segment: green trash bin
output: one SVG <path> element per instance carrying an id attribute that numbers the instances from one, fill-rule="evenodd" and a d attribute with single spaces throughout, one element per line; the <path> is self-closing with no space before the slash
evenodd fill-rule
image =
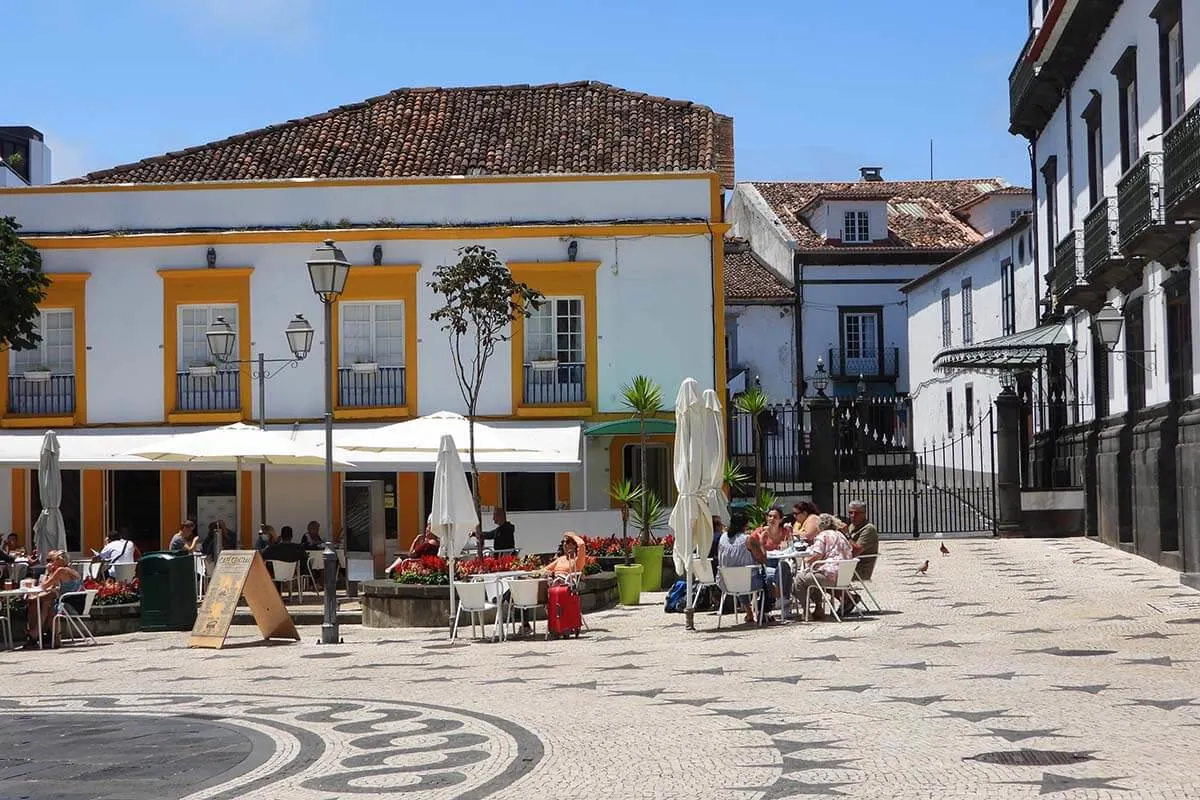
<path id="1" fill-rule="evenodd" d="M 178 554 L 170 552 L 150 552 L 140 558 L 141 626 L 143 631 L 192 630 L 197 616 L 196 576 L 193 555 L 188 553 Z"/>

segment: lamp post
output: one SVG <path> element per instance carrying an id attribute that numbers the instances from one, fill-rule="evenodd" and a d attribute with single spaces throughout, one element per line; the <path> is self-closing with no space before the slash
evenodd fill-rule
<path id="1" fill-rule="evenodd" d="M 326 239 L 307 264 L 313 290 L 324 305 L 325 409 L 324 413 L 325 443 L 326 522 L 325 547 L 323 554 L 324 586 L 324 615 L 321 643 L 330 644 L 339 643 L 339 630 L 337 620 L 336 592 L 337 558 L 332 546 L 334 478 L 333 473 L 333 409 L 334 375 L 331 336 L 333 321 L 332 307 L 344 290 L 351 265 L 332 239 Z"/>
<path id="2" fill-rule="evenodd" d="M 215 360 L 223 364 L 253 364 L 252 377 L 258 380 L 258 418 L 260 429 L 266 430 L 265 381 L 273 377 L 286 368 L 296 366 L 310 354 L 314 332 L 312 327 L 302 315 L 297 314 L 284 331 L 293 358 L 268 359 L 261 351 L 254 360 L 231 359 L 235 349 L 237 331 L 222 317 L 218 317 L 214 323 L 205 333 L 208 349 Z M 266 500 L 266 464 L 259 464 L 259 484 L 260 524 L 266 524 L 267 515 Z M 267 364 L 279 364 L 278 368 L 268 371 Z M 217 541 L 215 551 L 219 553 L 221 544 Z"/>
<path id="3" fill-rule="evenodd" d="M 818 357 L 814 373 L 807 382 L 816 390 L 816 396 L 809 401 L 811 435 L 810 440 L 810 471 L 812 486 L 812 498 L 819 508 L 832 508 L 834 500 L 834 484 L 837 472 L 834 462 L 838 457 L 835 446 L 833 424 L 833 402 L 824 394 L 830 381 L 823 359 Z"/>

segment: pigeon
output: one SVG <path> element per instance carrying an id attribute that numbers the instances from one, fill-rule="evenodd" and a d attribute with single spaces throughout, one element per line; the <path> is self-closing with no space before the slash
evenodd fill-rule
<path id="1" fill-rule="evenodd" d="M 942 543 L 939 549 L 942 556 L 947 556 L 951 553 L 944 543 Z"/>
<path id="2" fill-rule="evenodd" d="M 924 574 L 927 572 L 930 563 L 928 559 L 915 571 L 919 574 Z"/>

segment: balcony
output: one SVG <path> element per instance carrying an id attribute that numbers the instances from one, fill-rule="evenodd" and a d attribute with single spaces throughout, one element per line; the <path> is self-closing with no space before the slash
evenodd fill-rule
<path id="1" fill-rule="evenodd" d="M 1085 280 L 1084 245 L 1084 230 L 1077 229 L 1071 231 L 1056 245 L 1053 265 L 1049 277 L 1052 293 L 1061 305 L 1073 305 L 1097 311 L 1103 304 L 1105 293 L 1101 287 L 1089 284 Z"/>
<path id="2" fill-rule="evenodd" d="M 1010 133 L 1031 137 L 1047 123 L 1059 101 L 1060 94 L 1050 82 L 1041 79 L 1034 60 L 1028 58 L 1029 52 L 1040 32 L 1040 28 L 1033 28 L 1009 76 L 1010 108 Z"/>
<path id="3" fill-rule="evenodd" d="M 836 380 L 857 380 L 860 375 L 866 380 L 894 380 L 898 377 L 900 360 L 898 347 L 880 347 L 872 350 L 858 349 L 829 349 L 828 354 L 828 370 L 831 377 Z"/>
<path id="4" fill-rule="evenodd" d="M 176 373 L 176 412 L 186 412 L 238 411 L 241 407 L 240 396 L 240 372 L 236 369 L 218 369 L 212 374 L 199 374 L 195 371 L 181 371 Z"/>
<path id="5" fill-rule="evenodd" d="M 586 364 L 580 363 L 551 362 L 554 365 L 525 363 L 523 374 L 523 403 L 530 405 L 580 405 L 588 402 L 585 379 L 586 375 Z"/>
<path id="6" fill-rule="evenodd" d="M 1119 245 L 1127 260 L 1127 279 L 1122 283 L 1114 284 L 1124 292 L 1130 291 L 1142 282 L 1142 266 L 1146 260 L 1154 260 L 1186 241 L 1187 227 L 1167 222 L 1164 209 L 1163 156 L 1162 152 L 1148 152 L 1132 165 L 1119 180 L 1117 186 L 1119 214 Z"/>
<path id="7" fill-rule="evenodd" d="M 1085 279 L 1090 283 L 1106 289 L 1119 284 L 1127 276 L 1126 261 L 1119 247 L 1119 228 L 1117 197 L 1105 197 L 1085 216 L 1083 238 Z"/>
<path id="8" fill-rule="evenodd" d="M 1166 218 L 1170 222 L 1200 220 L 1200 104 L 1194 104 L 1164 135 L 1164 202 Z"/>
<path id="9" fill-rule="evenodd" d="M 350 367 L 338 368 L 338 407 L 343 408 L 375 408 L 402 407 L 406 405 L 406 371 L 404 366 L 379 366 L 375 371 L 364 371 Z"/>
<path id="10" fill-rule="evenodd" d="M 62 416 L 75 414 L 75 375 L 53 375 L 43 380 L 30 380 L 21 375 L 15 375 L 8 378 L 8 394 L 7 413 L 17 415 L 46 416 Z"/>

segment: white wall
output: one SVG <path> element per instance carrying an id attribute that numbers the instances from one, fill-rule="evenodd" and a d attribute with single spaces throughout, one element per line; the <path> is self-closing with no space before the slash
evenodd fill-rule
<path id="1" fill-rule="evenodd" d="M 0 162 L 0 187 L 21 187 L 26 185 L 25 181 L 12 170 L 7 164 Z"/>
<path id="2" fill-rule="evenodd" d="M 1013 221 L 1012 215 L 1014 211 L 1026 212 L 1032 210 L 1032 196 L 1028 194 L 1017 195 L 1009 194 L 991 195 L 969 208 L 968 223 L 985 237 L 993 235 L 1008 227 Z"/>
<path id="3" fill-rule="evenodd" d="M 52 183 L 51 154 L 50 148 L 42 141 L 31 140 L 29 144 L 30 148 L 30 167 L 31 185 L 45 185 Z"/>
<path id="4" fill-rule="evenodd" d="M 752 382 L 756 378 L 761 379 L 761 387 L 771 402 L 780 402 L 796 398 L 794 329 L 793 308 L 790 303 L 785 305 L 728 305 L 726 309 L 726 331 L 735 349 L 733 356 L 735 366 L 749 370 L 748 381 Z"/>
<path id="5" fill-rule="evenodd" d="M 793 277 L 792 256 L 795 241 L 782 223 L 754 186 L 748 183 L 741 183 L 736 185 L 726 210 L 726 220 L 732 225 L 731 234 L 747 239 L 755 253 L 774 271 L 782 278 L 790 283 Z"/>
<path id="6" fill-rule="evenodd" d="M 560 180 L 532 182 L 512 182 L 480 180 L 421 183 L 315 186 L 299 180 L 279 188 L 214 188 L 122 191 L 102 186 L 54 187 L 50 190 L 26 189 L 0 193 L 0 213 L 16 216 L 28 233 L 126 229 L 131 230 L 212 229 L 310 225 L 335 228 L 340 224 L 431 225 L 531 223 L 682 218 L 711 219 L 711 182 L 705 175 L 692 178 L 667 178 L 659 180 Z"/>

